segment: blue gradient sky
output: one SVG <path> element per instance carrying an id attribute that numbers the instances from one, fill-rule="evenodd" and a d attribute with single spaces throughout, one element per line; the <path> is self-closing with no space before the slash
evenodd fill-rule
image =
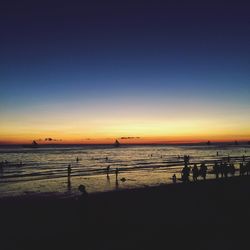
<path id="1" fill-rule="evenodd" d="M 141 136 L 147 136 L 147 127 L 151 136 L 178 136 L 178 131 L 172 132 L 167 121 L 186 122 L 193 120 L 213 121 L 221 126 L 221 130 L 213 132 L 214 124 L 207 127 L 211 136 L 226 135 L 248 137 L 250 131 L 242 125 L 237 125 L 237 120 L 242 124 L 249 122 L 250 101 L 250 4 L 238 2 L 200 1 L 196 3 L 188 1 L 122 1 L 62 1 L 3 1 L 1 5 L 0 26 L 1 31 L 0 50 L 0 114 L 3 120 L 1 127 L 0 141 L 13 140 L 18 137 L 23 138 L 42 137 L 46 132 L 50 136 L 57 135 L 63 137 L 61 123 L 68 124 L 67 130 L 78 128 L 78 134 L 72 137 L 79 140 L 85 136 L 104 138 L 106 134 L 111 137 L 134 136 L 132 129 L 124 133 L 124 128 L 112 127 L 115 122 L 127 123 L 138 122 L 134 133 L 140 132 L 140 124 L 148 124 Z M 223 123 L 230 121 L 236 122 L 233 127 L 223 129 Z M 152 125 L 152 121 L 163 121 L 161 130 L 157 132 L 157 125 Z M 102 130 L 102 125 L 117 130 L 113 135 L 110 129 Z M 188 136 L 188 132 L 183 134 L 184 129 L 180 127 L 179 136 Z M 95 129 L 91 133 L 85 132 L 94 124 Z M 204 135 L 204 131 L 193 137 Z M 32 136 L 27 132 L 32 129 Z"/>

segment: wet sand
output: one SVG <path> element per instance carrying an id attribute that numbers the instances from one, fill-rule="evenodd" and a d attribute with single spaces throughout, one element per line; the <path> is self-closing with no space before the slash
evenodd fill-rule
<path id="1" fill-rule="evenodd" d="M 170 185 L 140 189 L 134 189 L 92 194 L 83 199 L 69 198 L 55 195 L 45 196 L 24 196 L 0 199 L 1 215 L 1 236 L 0 243 L 3 249 L 126 249 L 181 249 L 185 248 L 196 249 L 241 249 L 248 242 L 250 215 L 250 177 L 245 176 L 217 180 L 200 181 L 195 183 Z"/>

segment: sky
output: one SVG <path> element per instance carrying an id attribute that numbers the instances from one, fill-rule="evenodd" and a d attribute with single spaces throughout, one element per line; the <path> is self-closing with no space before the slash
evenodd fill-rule
<path id="1" fill-rule="evenodd" d="M 210 140 L 215 141 L 250 140 L 250 4 L 245 1 L 156 1 L 63 1 L 22 1 L 2 0 L 0 14 L 0 143 L 29 143 L 33 140 L 38 140 L 42 143 L 110 143 L 117 139 L 127 143 L 202 141 Z"/>

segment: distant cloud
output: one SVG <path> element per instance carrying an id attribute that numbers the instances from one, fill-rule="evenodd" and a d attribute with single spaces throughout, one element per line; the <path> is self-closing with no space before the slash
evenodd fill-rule
<path id="1" fill-rule="evenodd" d="M 140 139 L 140 137 L 122 137 L 119 139 L 123 140 L 136 139 Z"/>

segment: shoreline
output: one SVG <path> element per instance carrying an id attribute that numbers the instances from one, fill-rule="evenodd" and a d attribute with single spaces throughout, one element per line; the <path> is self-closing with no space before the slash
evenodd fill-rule
<path id="1" fill-rule="evenodd" d="M 205 181 L 199 178 L 197 182 L 192 181 L 190 175 L 190 180 L 188 183 L 184 183 L 177 177 L 177 183 L 167 182 L 163 182 L 159 184 L 147 185 L 146 184 L 139 187 L 134 187 L 120 188 L 101 191 L 89 192 L 87 196 L 92 197 L 118 193 L 146 192 L 147 191 L 161 189 L 165 190 L 177 188 L 187 187 L 191 185 L 197 185 L 197 189 L 201 185 L 213 185 L 225 183 L 225 185 L 243 180 L 249 179 L 250 183 L 250 175 L 241 176 L 237 174 L 238 175 L 221 178 L 221 177 L 217 179 L 214 177 L 207 178 Z M 76 200 L 82 196 L 80 192 L 56 192 L 57 191 L 43 192 L 27 191 L 21 194 L 15 195 L 17 194 L 6 196 L 0 196 L 0 205 L 2 201 L 17 200 L 27 200 L 31 199 L 40 200 L 38 199 L 44 200 L 48 199 L 49 200 Z M 238 168 L 236 172 L 239 172 Z M 209 175 L 214 175 L 213 173 Z"/>

